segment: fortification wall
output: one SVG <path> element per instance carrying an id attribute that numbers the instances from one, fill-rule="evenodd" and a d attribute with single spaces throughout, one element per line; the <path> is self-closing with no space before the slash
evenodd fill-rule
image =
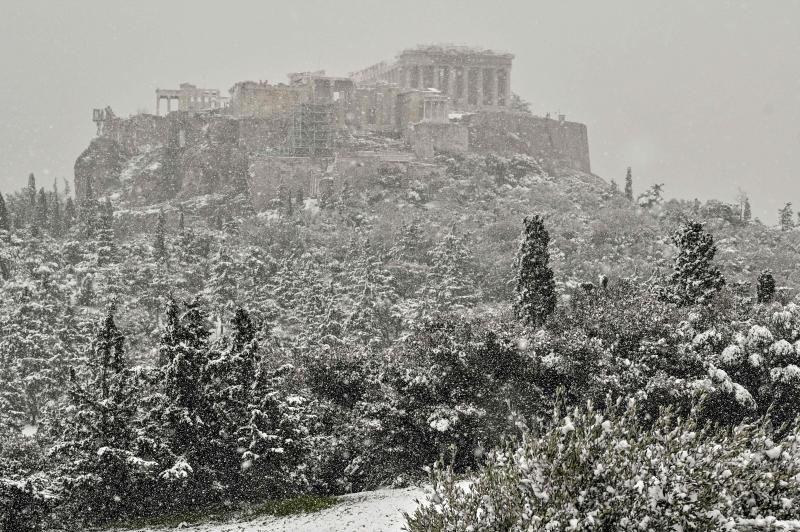
<path id="1" fill-rule="evenodd" d="M 464 116 L 462 120 L 469 130 L 469 150 L 481 153 L 493 152 L 504 153 L 522 153 L 536 157 L 557 161 L 571 168 L 589 173 L 591 170 L 587 129 L 584 124 L 534 116 L 526 113 L 516 112 L 482 112 Z"/>
<path id="2" fill-rule="evenodd" d="M 456 123 L 444 123 L 422 122 L 415 125 L 406 132 L 406 139 L 415 155 L 421 159 L 432 159 L 436 151 L 443 151 L 457 153 L 466 152 L 469 148 L 469 130 L 465 125 Z"/>

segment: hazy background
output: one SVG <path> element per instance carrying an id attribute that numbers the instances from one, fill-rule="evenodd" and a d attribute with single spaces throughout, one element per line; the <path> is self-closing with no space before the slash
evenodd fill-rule
<path id="1" fill-rule="evenodd" d="M 122 117 L 140 110 L 155 111 L 154 88 L 175 88 L 182 81 L 226 91 L 238 80 L 285 81 L 286 72 L 321 69 L 338 76 L 362 68 L 419 43 L 472 44 L 515 53 L 511 89 L 530 102 L 536 114 L 563 112 L 571 120 L 587 123 L 593 172 L 622 183 L 626 166 L 633 166 L 635 193 L 655 182 L 664 183 L 666 197 L 734 199 L 739 187 L 750 194 L 754 214 L 772 225 L 777 207 L 787 200 L 800 207 L 800 1 L 588 1 L 381 1 L 142 1 L 82 0 L 78 2 L 0 0 L 0 190 L 7 193 L 24 185 L 31 170 L 41 184 L 50 185 L 54 177 L 71 179 L 73 162 L 95 133 L 90 110 L 109 105 Z"/>

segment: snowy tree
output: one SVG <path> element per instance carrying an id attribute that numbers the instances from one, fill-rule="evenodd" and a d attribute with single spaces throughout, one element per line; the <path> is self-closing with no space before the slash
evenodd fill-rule
<path id="1" fill-rule="evenodd" d="M 64 213 L 63 222 L 64 230 L 68 232 L 74 225 L 77 217 L 75 205 L 73 200 L 71 197 L 67 197 Z"/>
<path id="2" fill-rule="evenodd" d="M 624 190 L 625 196 L 629 201 L 633 201 L 633 194 L 632 175 L 632 171 L 630 166 L 627 169 L 625 180 L 625 188 Z"/>
<path id="3" fill-rule="evenodd" d="M 548 247 L 550 238 L 542 218 L 538 215 L 524 218 L 524 231 L 521 243 L 515 259 L 515 266 L 517 273 L 514 307 L 516 315 L 519 319 L 532 326 L 541 326 L 555 309 L 556 303 L 555 285 L 553 273 L 549 265 L 549 254 Z"/>
<path id="4" fill-rule="evenodd" d="M 662 201 L 662 192 L 663 184 L 655 184 L 637 197 L 637 204 L 642 207 L 646 208 L 650 208 L 661 203 Z"/>
<path id="5" fill-rule="evenodd" d="M 105 203 L 102 208 L 99 217 L 96 238 L 97 262 L 99 266 L 104 266 L 116 261 L 116 248 L 113 229 L 113 208 L 110 201 L 107 197 Z"/>
<path id="6" fill-rule="evenodd" d="M 457 235 L 452 229 L 428 253 L 428 259 L 431 265 L 427 273 L 418 297 L 421 305 L 420 312 L 420 318 L 427 318 L 437 314 L 452 312 L 461 312 L 474 306 L 478 299 L 479 293 L 475 280 L 472 262 L 472 253 L 468 246 L 465 238 Z"/>
<path id="7" fill-rule="evenodd" d="M 0 192 L 0 232 L 11 232 L 11 222 L 10 218 L 3 195 Z"/>
<path id="8" fill-rule="evenodd" d="M 792 203 L 788 202 L 779 211 L 779 226 L 782 231 L 788 231 L 794 227 L 793 212 L 792 207 Z"/>
<path id="9" fill-rule="evenodd" d="M 128 495 L 134 487 L 133 477 L 138 468 L 146 469 L 145 461 L 138 457 L 134 451 L 133 421 L 136 413 L 137 403 L 124 353 L 124 338 L 115 325 L 113 306 L 108 311 L 94 342 L 88 362 L 88 375 L 82 379 L 72 370 L 70 390 L 71 407 L 67 409 L 63 420 L 64 434 L 54 449 L 55 454 L 66 459 L 66 485 L 73 502 L 93 509 L 87 518 L 99 520 L 118 516 L 122 508 L 134 503 Z"/>
<path id="10" fill-rule="evenodd" d="M 167 258 L 167 251 L 165 235 L 166 235 L 166 217 L 163 208 L 160 208 L 153 243 L 153 253 L 155 258 L 160 261 L 165 261 Z"/>
<path id="11" fill-rule="evenodd" d="M 185 311 L 181 315 L 177 302 L 170 300 L 166 315 L 166 322 L 159 349 L 159 358 L 167 363 L 164 368 L 164 393 L 168 401 L 163 417 L 175 454 L 183 455 L 197 449 L 202 438 L 202 432 L 204 423 L 203 416 L 206 407 L 201 384 L 204 368 L 207 362 L 210 332 L 205 314 L 198 300 L 185 304 Z"/>
<path id="12" fill-rule="evenodd" d="M 680 305 L 707 304 L 722 287 L 725 281 L 719 268 L 712 263 L 717 250 L 712 235 L 704 230 L 701 223 L 690 221 L 672 236 L 672 241 L 678 249 L 672 274 L 669 280 L 667 291 L 669 299 Z"/>
<path id="13" fill-rule="evenodd" d="M 85 238 L 90 239 L 94 237 L 96 229 L 97 219 L 97 202 L 94 194 L 93 185 L 93 179 L 87 178 L 85 185 L 85 193 L 80 202 L 80 220 L 82 227 L 82 231 Z"/>
<path id="14" fill-rule="evenodd" d="M 757 301 L 760 303 L 767 303 L 773 300 L 775 292 L 775 280 L 771 271 L 767 269 L 761 272 L 757 280 Z"/>

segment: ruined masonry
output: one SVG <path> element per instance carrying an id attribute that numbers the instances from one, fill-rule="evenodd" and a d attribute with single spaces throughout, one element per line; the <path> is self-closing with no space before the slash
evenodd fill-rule
<path id="1" fill-rule="evenodd" d="M 393 60 L 383 61 L 343 77 L 328 76 L 324 71 L 289 73 L 286 82 L 239 81 L 230 88 L 228 98 L 217 89 L 207 89 L 183 82 L 178 89 L 156 89 L 156 114 L 140 114 L 125 118 L 117 117 L 110 108 L 93 110 L 98 135 L 75 162 L 75 188 L 80 199 L 90 179 L 100 193 L 116 193 L 132 203 L 144 204 L 208 194 L 229 194 L 247 190 L 256 209 L 268 209 L 281 191 L 302 189 L 305 197 L 314 197 L 331 187 L 365 184 L 382 168 L 394 166 L 410 179 L 422 178 L 440 170 L 433 162 L 435 153 L 523 153 L 576 171 L 591 172 L 586 125 L 532 114 L 514 108 L 511 88 L 512 54 L 464 46 L 425 45 L 403 50 Z"/>

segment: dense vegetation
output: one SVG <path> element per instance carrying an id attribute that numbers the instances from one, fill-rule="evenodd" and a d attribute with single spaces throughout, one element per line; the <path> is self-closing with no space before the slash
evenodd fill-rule
<path id="1" fill-rule="evenodd" d="M 379 172 L 372 187 L 356 191 L 347 187 L 317 202 L 286 190 L 270 213 L 248 213 L 246 197 L 229 198 L 230 208 L 209 212 L 207 198 L 140 209 L 91 194 L 77 206 L 65 190 L 37 190 L 35 182 L 0 202 L 0 511 L 5 529 L 87 525 L 157 515 L 217 504 L 235 505 L 308 493 L 328 495 L 411 481 L 443 455 L 456 473 L 483 466 L 489 477 L 520 474 L 503 468 L 502 453 L 526 453 L 544 443 L 576 445 L 562 430 L 563 414 L 546 423 L 517 450 L 503 438 L 526 432 L 557 408 L 635 402 L 629 413 L 607 412 L 616 430 L 641 432 L 639 448 L 672 456 L 657 437 L 676 430 L 701 434 L 700 442 L 729 442 L 733 450 L 718 460 L 736 461 L 754 432 L 764 441 L 793 437 L 792 423 L 800 404 L 800 313 L 787 286 L 797 285 L 798 234 L 766 227 L 730 204 L 662 201 L 659 186 L 631 199 L 623 193 L 592 176 L 544 166 L 529 157 L 440 156 L 446 172 L 408 183 L 391 167 Z M 782 515 L 773 495 L 798 503 L 792 490 L 754 493 L 756 513 Z M 581 434 L 591 432 L 594 418 L 581 409 L 572 419 L 585 419 Z M 704 452 L 693 441 L 681 440 L 687 454 Z M 423 510 L 417 525 L 443 519 Z M 472 512 L 475 501 L 447 492 Z M 719 515 L 726 519 L 756 514 L 730 510 Z M 548 454 L 547 471 L 564 466 Z M 703 511 L 718 503 L 703 498 Z M 610 440 L 598 439 L 598 454 Z M 617 513 L 603 518 L 618 525 Z"/>

